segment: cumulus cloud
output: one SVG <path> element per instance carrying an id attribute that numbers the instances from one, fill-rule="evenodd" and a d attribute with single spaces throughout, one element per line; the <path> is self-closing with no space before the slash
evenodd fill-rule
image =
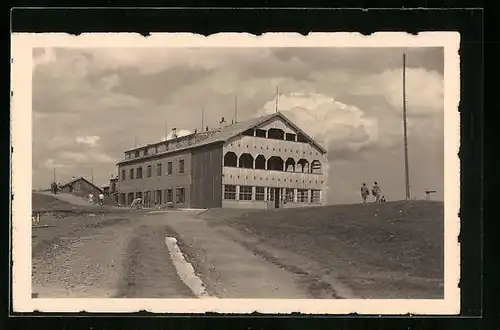
<path id="1" fill-rule="evenodd" d="M 444 77 L 436 71 L 419 68 L 408 68 L 406 71 L 406 93 L 407 107 L 412 110 L 407 114 L 410 116 L 432 115 L 433 113 L 443 111 L 444 93 Z M 362 95 L 382 95 L 394 109 L 402 111 L 403 87 L 402 69 L 391 69 L 378 74 L 373 74 L 359 79 L 357 87 L 354 91 L 355 94 Z"/>
<path id="2" fill-rule="evenodd" d="M 316 139 L 328 149 L 333 150 L 339 150 L 346 149 L 354 151 L 358 151 L 363 147 L 376 143 L 378 138 L 378 122 L 376 118 L 367 117 L 359 108 L 345 104 L 335 100 L 331 97 L 317 93 L 293 93 L 279 96 L 279 109 L 297 125 L 304 128 L 307 134 Z M 267 113 L 271 113 L 275 111 L 275 100 L 265 103 L 263 112 Z"/>
<path id="3" fill-rule="evenodd" d="M 95 147 L 101 138 L 98 136 L 80 136 L 76 138 L 76 141 L 77 143 L 86 145 L 90 147 Z"/>

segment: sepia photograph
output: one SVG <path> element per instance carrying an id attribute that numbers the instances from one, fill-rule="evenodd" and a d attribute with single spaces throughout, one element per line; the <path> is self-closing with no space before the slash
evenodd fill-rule
<path id="1" fill-rule="evenodd" d="M 12 165 L 25 202 L 13 207 L 14 292 L 28 309 L 59 311 L 75 310 L 123 311 L 154 310 L 153 303 L 163 312 L 252 312 L 261 307 L 266 312 L 373 313 L 377 314 L 405 312 L 458 313 L 459 299 L 459 139 L 458 107 L 459 95 L 458 34 L 436 33 L 414 35 L 383 33 L 369 36 L 330 33 L 315 35 L 254 36 L 233 34 L 205 37 L 170 35 L 145 37 L 122 34 L 69 36 L 62 34 L 21 36 L 14 42 L 13 103 L 14 148 L 18 153 Z"/>

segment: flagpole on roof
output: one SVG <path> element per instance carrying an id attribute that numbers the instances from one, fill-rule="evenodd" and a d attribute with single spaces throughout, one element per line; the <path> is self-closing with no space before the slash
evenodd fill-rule
<path id="1" fill-rule="evenodd" d="M 237 123 L 237 119 L 238 109 L 237 111 L 238 106 L 237 93 L 235 96 L 235 114 L 234 123 Z"/>
<path id="2" fill-rule="evenodd" d="M 204 107 L 202 104 L 201 111 L 201 132 L 205 131 L 204 130 Z"/>
<path id="3" fill-rule="evenodd" d="M 276 113 L 278 112 L 278 108 L 279 92 L 279 88 L 277 85 L 276 90 L 276 98 L 275 111 Z"/>

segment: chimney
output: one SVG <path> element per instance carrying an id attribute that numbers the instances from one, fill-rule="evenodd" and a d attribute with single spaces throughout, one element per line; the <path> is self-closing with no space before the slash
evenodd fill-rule
<path id="1" fill-rule="evenodd" d="M 177 138 L 176 128 L 172 128 L 172 137 L 173 139 Z"/>

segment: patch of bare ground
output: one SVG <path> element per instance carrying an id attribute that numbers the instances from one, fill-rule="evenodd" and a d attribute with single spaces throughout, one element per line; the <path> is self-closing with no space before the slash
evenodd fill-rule
<path id="1" fill-rule="evenodd" d="M 128 219 L 114 217 L 97 220 L 75 228 L 57 226 L 38 229 L 33 229 L 34 239 L 38 239 L 38 244 L 33 244 L 32 273 L 32 291 L 38 298 L 58 298 L 69 297 L 73 298 L 86 297 L 102 298 L 115 296 L 117 288 L 117 283 L 123 274 L 122 265 L 126 244 L 133 227 Z"/>
<path id="2" fill-rule="evenodd" d="M 410 298 L 442 299 L 444 295 L 443 281 L 444 271 L 444 207 L 443 202 L 413 201 L 379 204 L 326 206 L 300 209 L 262 210 L 210 210 L 199 215 L 211 225 L 224 231 L 224 225 L 239 231 L 240 235 L 230 234 L 234 239 L 268 260 L 293 272 L 304 273 L 304 277 L 311 279 L 319 279 L 321 283 L 329 283 L 332 287 L 344 292 L 346 296 L 352 295 L 361 298 L 399 299 Z"/>

